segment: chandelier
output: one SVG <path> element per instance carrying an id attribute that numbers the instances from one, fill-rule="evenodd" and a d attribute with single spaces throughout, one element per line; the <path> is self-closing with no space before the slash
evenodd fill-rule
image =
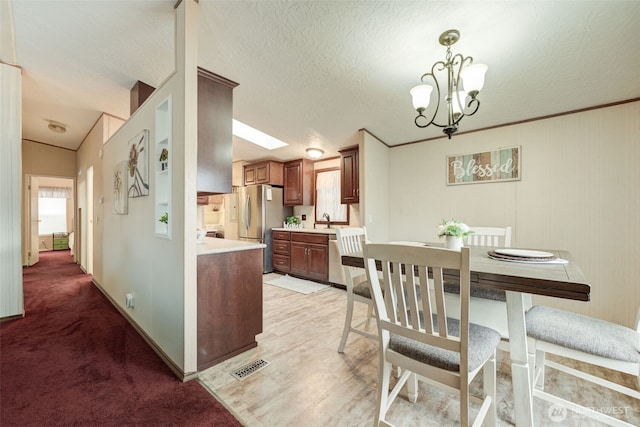
<path id="1" fill-rule="evenodd" d="M 460 39 L 460 32 L 454 29 L 446 31 L 439 36 L 439 43 L 447 48 L 445 61 L 439 61 L 432 65 L 431 71 L 422 75 L 421 80 L 424 84 L 413 87 L 410 91 L 414 107 L 419 114 L 415 119 L 416 126 L 424 128 L 432 124 L 443 129 L 444 133 L 451 139 L 452 134 L 458 130 L 458 125 L 463 117 L 472 115 L 476 113 L 480 104 L 477 96 L 484 84 L 484 76 L 488 68 L 485 64 L 473 64 L 473 57 L 465 57 L 461 54 L 452 55 L 450 47 Z M 447 124 L 440 124 L 435 121 L 442 100 L 440 84 L 436 76 L 436 71 L 440 72 L 445 71 L 447 75 L 446 80 L 447 88 L 445 97 L 447 113 Z M 435 83 L 437 104 L 430 120 L 424 115 L 429 103 L 433 86 L 425 83 L 431 80 Z"/>

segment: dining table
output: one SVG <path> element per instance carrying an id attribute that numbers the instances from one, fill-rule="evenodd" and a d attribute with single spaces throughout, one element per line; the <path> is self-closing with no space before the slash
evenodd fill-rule
<path id="1" fill-rule="evenodd" d="M 537 262 L 527 261 L 517 262 L 510 260 L 491 258 L 488 253 L 501 248 L 483 247 L 470 247 L 470 276 L 471 288 L 475 287 L 505 291 L 506 295 L 507 315 L 515 416 L 517 426 L 534 426 L 533 413 L 533 385 L 534 354 L 529 354 L 527 339 L 525 315 L 531 295 L 535 295 L 586 302 L 590 300 L 590 286 L 578 264 L 574 260 L 567 250 L 529 249 L 524 250 L 550 253 L 556 256 L 554 260 Z M 361 252 L 341 256 L 341 263 L 345 266 L 364 268 L 365 264 Z M 459 270 L 445 270 L 443 273 L 445 280 L 459 280 Z M 389 242 L 399 244 L 434 246 L 443 246 L 436 243 L 410 242 Z"/>

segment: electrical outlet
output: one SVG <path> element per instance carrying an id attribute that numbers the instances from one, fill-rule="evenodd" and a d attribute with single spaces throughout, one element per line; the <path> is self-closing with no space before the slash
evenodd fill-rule
<path id="1" fill-rule="evenodd" d="M 131 293 L 127 293 L 126 296 L 126 308 L 134 308 L 135 304 L 134 303 L 134 295 Z"/>

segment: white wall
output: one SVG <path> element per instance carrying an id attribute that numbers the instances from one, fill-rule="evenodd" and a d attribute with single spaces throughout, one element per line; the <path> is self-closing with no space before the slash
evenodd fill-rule
<path id="1" fill-rule="evenodd" d="M 640 254 L 638 240 L 640 229 L 639 211 L 640 207 L 640 101 L 606 108 L 463 135 L 390 149 L 389 184 L 390 239 L 436 241 L 435 225 L 443 219 L 453 217 L 475 226 L 514 226 L 514 247 L 569 250 L 591 284 L 591 302 L 585 303 L 535 297 L 534 302 L 542 302 L 631 326 L 640 302 Z M 445 182 L 446 155 L 480 152 L 508 146 L 521 146 L 522 180 L 513 182 L 447 186 Z"/>
<path id="2" fill-rule="evenodd" d="M 125 308 L 125 294 L 132 292 L 135 297 L 135 309 L 126 309 L 128 313 L 169 359 L 186 375 L 197 370 L 196 234 L 196 176 L 197 128 L 197 4 L 192 1 L 180 3 L 176 12 L 176 72 L 150 96 L 147 100 L 104 146 L 103 169 L 104 211 L 103 272 L 102 287 L 118 305 Z M 172 171 L 170 216 L 172 227 L 171 239 L 155 236 L 154 212 L 155 178 L 155 107 L 171 94 L 173 107 L 171 167 Z M 128 199 L 128 215 L 112 214 L 113 199 L 112 182 L 113 167 L 119 162 L 128 159 L 128 141 L 144 129 L 150 129 L 149 171 L 150 191 L 149 196 Z"/>

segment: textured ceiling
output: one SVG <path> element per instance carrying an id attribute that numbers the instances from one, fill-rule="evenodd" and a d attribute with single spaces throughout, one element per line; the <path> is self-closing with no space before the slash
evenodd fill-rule
<path id="1" fill-rule="evenodd" d="M 415 115 L 408 91 L 435 62 L 444 59 L 445 49 L 437 43 L 440 32 L 455 27 L 462 37 L 452 50 L 489 66 L 478 113 L 461 121 L 461 132 L 640 97 L 640 44 L 636 29 L 640 18 L 640 1 L 471 2 L 419 1 L 199 1 L 199 65 L 241 84 L 234 90 L 234 117 L 292 145 L 269 152 L 235 138 L 233 159 L 250 160 L 265 158 L 286 160 L 303 156 L 305 147 L 317 146 L 334 156 L 339 148 L 349 145 L 358 129 L 365 128 L 389 145 L 442 136 L 440 128 L 418 129 L 413 122 Z M 158 87 L 174 69 L 174 1 L 37 1 L 13 0 L 17 62 L 23 69 L 23 138 L 76 149 L 103 111 L 126 119 L 129 115 L 129 90 L 137 80 Z M 67 124 L 68 133 L 56 135 L 47 129 L 47 119 Z"/>

